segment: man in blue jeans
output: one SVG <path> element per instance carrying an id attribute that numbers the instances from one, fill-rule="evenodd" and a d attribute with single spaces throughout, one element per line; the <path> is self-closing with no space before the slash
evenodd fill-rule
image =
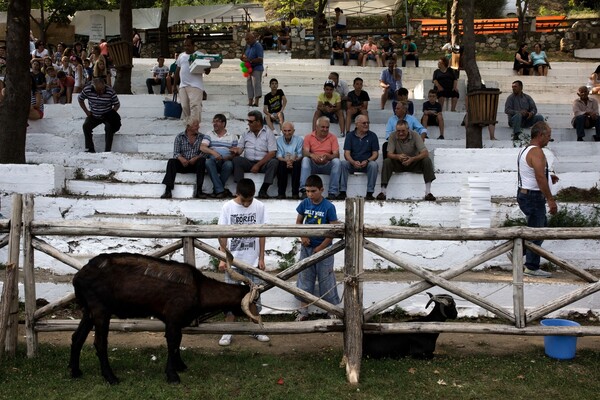
<path id="1" fill-rule="evenodd" d="M 536 122 L 544 121 L 544 117 L 540 114 L 537 113 L 537 108 L 535 102 L 531 97 L 523 92 L 523 83 L 519 80 L 512 82 L 512 94 L 507 97 L 505 104 L 505 112 L 508 116 L 508 125 L 513 128 L 513 140 L 518 140 L 523 128 L 527 128 L 532 127 Z"/>
<path id="2" fill-rule="evenodd" d="M 546 206 L 547 201 L 550 214 L 557 214 L 557 204 L 551 193 L 549 182 L 556 183 L 559 179 L 555 174 L 550 176 L 546 159 L 542 149 L 551 141 L 551 129 L 546 122 L 538 122 L 531 128 L 531 144 L 521 151 L 518 158 L 518 184 L 517 201 L 521 210 L 526 215 L 528 227 L 547 227 Z M 524 273 L 530 276 L 550 278 L 552 274 L 540 269 L 540 256 L 527 248 L 525 252 L 526 259 Z M 535 240 L 531 242 L 541 247 L 543 240 Z"/>
<path id="3" fill-rule="evenodd" d="M 235 154 L 235 149 L 238 143 L 237 136 L 227 131 L 226 126 L 227 122 L 226 117 L 222 114 L 216 114 L 213 119 L 213 131 L 205 134 L 200 147 L 200 151 L 208 156 L 205 165 L 207 171 L 213 184 L 213 193 L 215 198 L 227 198 L 232 197 L 232 193 L 225 187 L 226 183 L 233 171 L 233 165 L 232 160 Z"/>

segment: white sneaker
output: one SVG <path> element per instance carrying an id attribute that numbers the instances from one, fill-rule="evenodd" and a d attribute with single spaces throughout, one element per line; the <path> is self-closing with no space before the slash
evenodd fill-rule
<path id="1" fill-rule="evenodd" d="M 254 338 L 260 342 L 269 342 L 270 340 L 270 339 L 267 335 L 255 334 L 249 335 Z"/>
<path id="2" fill-rule="evenodd" d="M 222 346 L 228 346 L 231 344 L 232 336 L 231 334 L 224 334 L 219 341 L 219 345 Z"/>
<path id="3" fill-rule="evenodd" d="M 524 270 L 524 274 L 529 276 L 538 277 L 548 278 L 552 277 L 552 274 L 548 272 L 541 270 L 542 269 L 531 270 L 525 266 Z"/>

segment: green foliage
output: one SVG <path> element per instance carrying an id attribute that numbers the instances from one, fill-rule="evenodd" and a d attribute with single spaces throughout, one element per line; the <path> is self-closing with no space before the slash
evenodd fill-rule
<path id="1" fill-rule="evenodd" d="M 593 207 L 593 211 L 589 212 L 585 212 L 581 210 L 581 207 L 570 208 L 566 207 L 559 207 L 559 211 L 555 215 L 551 215 L 548 220 L 548 227 L 596 227 L 600 226 L 600 207 Z M 513 218 L 509 218 L 508 215 L 502 225 L 503 227 L 526 226 L 527 224 L 525 217 Z"/>
<path id="2" fill-rule="evenodd" d="M 411 222 L 411 219 L 402 217 L 397 218 L 393 215 L 390 219 L 390 225 L 394 226 L 413 227 L 418 227 L 421 226 L 417 223 Z"/>
<path id="3" fill-rule="evenodd" d="M 591 203 L 600 203 L 600 191 L 597 185 L 589 189 L 584 189 L 573 187 L 569 187 L 562 189 L 557 193 L 556 197 L 557 201 L 564 202 Z"/>
<path id="4" fill-rule="evenodd" d="M 269 255 L 276 255 L 278 258 L 277 263 L 278 261 L 278 270 L 282 271 L 290 267 L 295 264 L 298 252 L 298 245 L 300 242 L 300 240 L 296 238 L 292 243 L 291 249 L 286 254 L 276 249 L 267 249 L 266 252 Z"/>

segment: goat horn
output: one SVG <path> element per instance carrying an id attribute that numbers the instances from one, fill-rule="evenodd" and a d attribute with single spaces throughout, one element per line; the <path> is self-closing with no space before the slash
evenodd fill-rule
<path id="1" fill-rule="evenodd" d="M 250 310 L 250 303 L 254 301 L 254 300 L 258 295 L 258 288 L 255 286 L 253 286 L 248 294 L 245 295 L 241 303 L 241 307 L 244 312 L 253 322 L 258 323 L 262 328 L 263 326 L 262 319 L 260 315 L 254 315 Z"/>
<path id="2" fill-rule="evenodd" d="M 430 304 L 434 301 L 435 301 L 434 298 L 435 296 L 428 292 L 425 293 L 428 294 L 430 298 L 428 302 L 427 303 L 425 308 L 428 308 Z"/>
<path id="3" fill-rule="evenodd" d="M 230 249 L 225 248 L 227 271 L 231 278 L 238 281 L 245 283 L 250 286 L 252 286 L 252 283 L 250 279 L 244 276 L 236 271 L 232 269 L 232 263 L 234 258 L 232 254 L 229 250 Z"/>

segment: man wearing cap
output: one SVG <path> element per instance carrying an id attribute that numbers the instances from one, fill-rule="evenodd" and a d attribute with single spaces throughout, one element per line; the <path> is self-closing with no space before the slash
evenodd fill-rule
<path id="1" fill-rule="evenodd" d="M 319 94 L 318 99 L 317 108 L 313 117 L 312 130 L 316 131 L 317 121 L 320 117 L 324 116 L 328 117 L 330 121 L 338 122 L 340 127 L 340 134 L 343 138 L 345 132 L 344 129 L 345 123 L 341 105 L 341 96 L 335 90 L 335 83 L 331 80 L 327 80 L 324 84 L 324 89 L 323 93 Z"/>

